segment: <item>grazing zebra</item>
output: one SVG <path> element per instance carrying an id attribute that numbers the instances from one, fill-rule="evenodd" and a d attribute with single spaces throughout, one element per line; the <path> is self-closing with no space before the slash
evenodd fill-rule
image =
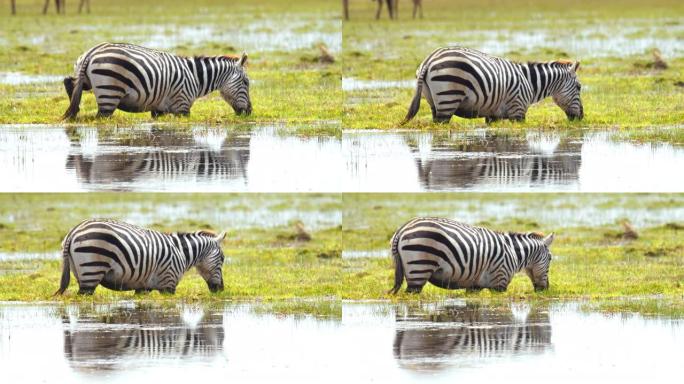
<path id="1" fill-rule="evenodd" d="M 112 220 L 101 220 L 91 219 L 83 222 L 75 227 L 68 233 L 63 242 L 63 268 L 60 287 L 55 294 L 61 294 L 68 288 L 71 268 L 79 284 L 79 294 L 92 294 L 98 285 L 114 290 L 134 290 L 138 293 L 158 290 L 163 293 L 174 293 L 177 285 L 185 272 L 194 266 L 206 282 L 211 292 L 223 291 L 222 266 L 225 258 L 219 243 L 225 238 L 225 232 L 217 235 L 207 231 L 199 231 L 191 233 L 163 233 Z"/>
<path id="2" fill-rule="evenodd" d="M 462 306 L 454 305 L 441 306 L 426 311 L 424 306 L 418 309 L 410 309 L 406 315 L 397 314 L 395 336 L 393 346 L 394 357 L 402 368 L 411 370 L 433 372 L 445 369 L 450 365 L 467 363 L 471 358 L 480 359 L 493 358 L 514 352 L 518 354 L 532 354 L 544 352 L 552 346 L 551 338 L 552 332 L 548 311 L 532 308 L 515 313 L 512 308 L 490 308 L 473 304 L 467 304 Z"/>
<path id="3" fill-rule="evenodd" d="M 64 85 L 71 104 L 63 115 L 64 119 L 74 118 L 78 114 L 82 90 L 93 90 L 98 106 L 98 117 L 110 116 L 116 108 L 129 112 L 138 112 L 151 111 L 153 118 L 168 113 L 180 115 L 187 115 L 196 99 L 218 89 L 226 102 L 239 114 L 250 114 L 252 110 L 249 94 L 249 80 L 244 68 L 247 58 L 245 53 L 240 58 L 231 56 L 203 57 L 185 57 L 129 44 L 102 43 L 92 48 L 79 57 L 75 65 L 75 77 L 64 78 Z"/>
<path id="4" fill-rule="evenodd" d="M 524 120 L 529 106 L 551 95 L 554 101 L 566 114 L 569 119 L 582 119 L 584 114 L 580 96 L 581 87 L 576 74 L 580 62 L 561 61 L 517 63 L 467 48 L 452 47 L 437 49 L 424 60 L 416 72 L 417 81 L 416 90 L 403 124 L 407 122 L 415 116 L 420 106 L 421 95 L 425 96 L 431 108 L 434 122 L 448 122 L 453 115 L 466 118 L 484 117 L 487 123 L 500 119 Z"/>
<path id="5" fill-rule="evenodd" d="M 391 250 L 395 265 L 395 285 L 388 293 L 397 293 L 405 278 L 407 282 L 407 293 L 420 293 L 427 281 L 441 288 L 452 289 L 476 289 L 489 288 L 499 291 L 505 291 L 515 273 L 524 269 L 533 283 L 535 290 L 548 289 L 548 272 L 551 256 L 549 248 L 554 238 L 553 233 L 546 237 L 537 233 L 503 233 L 442 218 L 415 218 L 405 224 L 394 233 L 391 242 Z"/>

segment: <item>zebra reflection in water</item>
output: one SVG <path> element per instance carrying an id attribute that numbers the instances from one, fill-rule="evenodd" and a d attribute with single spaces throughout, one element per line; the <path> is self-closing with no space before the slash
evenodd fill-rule
<path id="1" fill-rule="evenodd" d="M 162 182 L 189 182 L 210 180 L 215 181 L 237 181 L 247 184 L 247 168 L 250 156 L 249 149 L 250 135 L 228 135 L 224 129 L 199 129 L 191 132 L 166 130 L 153 128 L 148 132 L 133 131 L 132 136 L 106 137 L 94 130 L 87 129 L 71 131 L 67 127 L 67 134 L 72 140 L 72 153 L 67 157 L 66 169 L 74 169 L 79 182 L 91 185 L 103 185 L 139 183 L 147 181 Z"/>
<path id="2" fill-rule="evenodd" d="M 204 312 L 139 308 L 134 310 L 118 308 L 113 311 L 85 319 L 80 319 L 64 314 L 62 318 L 64 329 L 64 353 L 66 358 L 73 367 L 83 371 L 118 370 L 130 365 L 148 365 L 157 361 L 184 358 L 182 360 L 209 361 L 218 356 L 223 349 L 224 335 L 223 314 L 209 314 Z"/>
<path id="3" fill-rule="evenodd" d="M 480 136 L 469 136 L 452 137 L 436 136 L 428 133 L 415 136 L 407 136 L 406 140 L 414 156 L 421 185 L 430 190 L 451 189 L 466 189 L 484 185 L 494 185 L 498 187 L 520 187 L 567 186 L 578 182 L 581 161 L 582 140 L 554 135 L 536 134 L 528 134 L 526 138 L 520 138 L 503 135 L 487 134 Z"/>
<path id="4" fill-rule="evenodd" d="M 511 354 L 531 354 L 543 352 L 551 347 L 551 327 L 548 312 L 535 308 L 517 311 L 512 308 L 492 308 L 471 304 L 460 306 L 453 305 L 434 308 L 408 308 L 406 313 L 396 314 L 397 327 L 394 340 L 394 356 L 402 368 L 418 371 L 437 371 L 461 364 L 472 365 L 474 359 L 481 364 L 483 359 Z"/>

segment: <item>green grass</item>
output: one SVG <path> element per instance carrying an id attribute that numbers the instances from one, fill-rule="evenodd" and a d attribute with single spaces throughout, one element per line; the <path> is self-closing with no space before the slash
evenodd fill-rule
<path id="1" fill-rule="evenodd" d="M 579 300 L 590 311 L 678 315 L 684 313 L 684 225 L 680 220 L 684 196 L 679 194 L 447 194 L 440 193 L 386 194 L 140 194 L 89 193 L 85 194 L 42 194 L 0 195 L 0 240 L 0 252 L 59 252 L 61 241 L 66 232 L 84 218 L 95 216 L 143 218 L 153 228 L 166 231 L 205 229 L 229 231 L 223 247 L 228 260 L 224 266 L 225 292 L 212 295 L 196 271 L 188 272 L 179 285 L 176 295 L 167 296 L 156 293 L 135 296 L 132 292 L 115 292 L 99 287 L 93 297 L 78 297 L 75 279 L 64 297 L 51 297 L 58 285 L 61 265 L 59 260 L 0 261 L 0 301 L 54 301 L 66 303 L 115 302 L 123 299 L 150 302 L 250 300 L 269 303 L 265 311 L 270 313 L 307 314 L 339 312 L 339 300 L 388 300 L 392 302 L 437 302 L 454 298 L 505 306 L 512 301 L 547 302 L 561 300 Z M 395 229 L 413 216 L 432 215 L 457 218 L 465 212 L 486 212 L 475 224 L 499 230 L 555 232 L 549 291 L 536 293 L 525 275 L 517 275 L 506 292 L 445 290 L 428 285 L 422 294 L 389 296 L 385 292 L 392 286 L 394 269 L 390 258 L 341 258 L 343 250 L 360 251 L 385 250 Z M 292 209 L 307 214 L 342 216 L 342 223 L 308 231 L 313 238 L 309 241 L 297 240 L 293 222 L 269 226 L 263 220 L 251 225 L 230 224 L 230 217 L 257 214 L 255 206 L 265 210 L 267 218 Z M 621 212 L 615 220 L 594 225 L 556 218 L 570 212 L 584 218 L 606 216 L 612 209 Z M 639 235 L 637 240 L 625 240 L 620 222 L 631 218 Z M 642 212 L 658 217 L 669 215 L 673 219 L 652 223 Z M 551 215 L 539 215 L 540 210 L 550 211 Z"/>
<path id="2" fill-rule="evenodd" d="M 118 2 L 93 4 L 92 14 L 77 15 L 71 9 L 66 16 L 40 14 L 40 3 L 19 4 L 18 15 L 10 17 L 7 13 L 1 16 L 6 44 L 0 52 L 0 65 L 4 72 L 20 72 L 27 75 L 50 75 L 62 77 L 72 74 L 74 64 L 79 55 L 97 43 L 111 41 L 143 44 L 157 34 L 161 40 L 188 33 L 202 33 L 202 28 L 210 29 L 207 37 L 170 40 L 168 50 L 183 55 L 214 55 L 237 54 L 246 50 L 249 55 L 248 73 L 252 84 L 250 90 L 254 111 L 250 117 L 238 117 L 216 92 L 195 102 L 189 117 L 161 117 L 158 122 L 228 124 L 259 122 L 312 123 L 318 121 L 340 121 L 342 93 L 340 88 L 341 66 L 339 60 L 331 64 L 319 62 L 318 42 L 314 36 L 311 44 L 296 43 L 295 49 L 286 44 L 293 43 L 285 38 L 280 47 L 261 46 L 271 40 L 276 40 L 286 27 L 292 32 L 290 40 L 296 40 L 300 33 L 338 34 L 340 26 L 336 4 L 312 0 L 294 2 L 259 0 L 228 3 L 204 0 L 198 2 L 166 1 L 162 4 L 124 0 Z M 60 81 L 23 85 L 0 85 L 0 123 L 57 123 L 69 103 Z M 110 119 L 95 119 L 96 107 L 92 93 L 85 93 L 81 105 L 81 112 L 76 122 L 100 125 L 133 124 L 152 120 L 149 113 L 130 114 L 118 110 Z M 265 43 L 247 41 L 247 46 L 239 46 L 230 35 L 263 36 Z"/>
<path id="3" fill-rule="evenodd" d="M 375 4 L 367 1 L 352 1 L 351 20 L 343 24 L 343 77 L 361 80 L 414 80 L 416 69 L 425 57 L 437 47 L 457 44 L 486 50 L 491 46 L 505 46 L 503 56 L 518 61 L 548 61 L 558 59 L 577 59 L 581 61 L 579 76 L 583 86 L 582 96 L 586 118 L 580 122 L 569 122 L 562 111 L 549 99 L 530 107 L 525 123 L 502 121 L 493 125 L 520 128 L 635 128 L 678 125 L 684 120 L 684 58 L 663 56 L 670 68 L 659 70 L 651 68 L 652 48 L 659 48 L 658 41 L 675 41 L 684 38 L 681 27 L 684 4 L 675 0 L 662 0 L 646 3 L 613 0 L 600 2 L 579 1 L 572 4 L 546 1 L 464 1 L 457 6 L 446 0 L 437 0 L 425 3 L 425 19 L 412 21 L 406 6 L 398 21 L 373 20 Z M 345 91 L 343 124 L 345 128 L 395 128 L 405 115 L 413 95 L 413 89 L 390 88 L 385 89 Z M 626 48 L 625 43 L 613 43 L 610 39 L 612 35 L 621 36 L 640 44 L 638 39 L 654 39 L 655 43 L 641 51 L 620 55 L 604 55 L 601 49 L 610 45 Z M 416 129 L 443 127 L 432 123 L 430 109 L 426 101 L 422 100 L 419 115 L 405 127 Z M 484 126 L 484 119 L 463 119 L 454 117 L 448 127 L 471 128 Z M 523 34 L 529 30 L 529 39 L 541 33 L 546 34 L 543 42 L 531 46 L 525 41 L 511 42 L 512 34 Z M 587 36 L 600 48 L 593 50 L 569 43 L 578 36 Z M 655 139 L 673 140 L 664 131 L 662 136 L 656 134 Z"/>

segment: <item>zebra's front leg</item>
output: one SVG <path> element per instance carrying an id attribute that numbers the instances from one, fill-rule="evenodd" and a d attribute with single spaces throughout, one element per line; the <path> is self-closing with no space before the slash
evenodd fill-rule
<path id="1" fill-rule="evenodd" d="M 136 289 L 135 291 L 135 295 L 139 295 L 148 294 L 152 291 L 151 289 L 143 288 L 141 289 Z"/>
<path id="2" fill-rule="evenodd" d="M 167 114 L 168 113 L 163 111 L 157 110 L 152 110 L 151 112 L 151 116 L 154 120 L 155 119 L 159 117 Z"/>
<path id="3" fill-rule="evenodd" d="M 488 125 L 501 120 L 499 117 L 485 117 L 485 123 Z"/>
<path id="4" fill-rule="evenodd" d="M 174 295 L 176 291 L 176 288 L 174 287 L 171 287 L 167 288 L 163 288 L 159 289 L 159 291 L 161 294 L 170 295 Z"/>

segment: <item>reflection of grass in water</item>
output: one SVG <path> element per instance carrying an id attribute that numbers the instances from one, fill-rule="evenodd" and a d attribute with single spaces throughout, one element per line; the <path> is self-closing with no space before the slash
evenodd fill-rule
<path id="1" fill-rule="evenodd" d="M 293 300 L 266 302 L 259 303 L 254 305 L 249 304 L 250 311 L 256 314 L 265 315 L 273 314 L 277 316 L 291 316 L 298 318 L 310 317 L 340 319 L 342 316 L 342 308 L 340 300 L 331 301 L 314 299 L 315 300 Z"/>
<path id="2" fill-rule="evenodd" d="M 477 48 L 487 43 L 492 31 L 497 33 L 501 44 L 510 42 L 510 31 L 529 31 L 532 39 L 537 31 L 542 31 L 547 37 L 544 41 L 564 41 L 588 33 L 590 38 L 606 41 L 605 46 L 610 48 L 608 39 L 622 31 L 628 32 L 627 38 L 682 39 L 682 30 L 668 25 L 684 16 L 683 2 L 675 0 L 662 0 L 647 3 L 618 1 L 614 0 L 567 6 L 561 3 L 545 1 L 487 2 L 467 1 L 455 6 L 447 0 L 427 3 L 425 20 L 413 21 L 406 10 L 398 21 L 373 21 L 374 5 L 368 2 L 353 2 L 351 21 L 343 24 L 344 46 L 344 77 L 390 81 L 414 79 L 416 69 L 425 57 L 436 47 L 459 44 Z M 522 42 L 520 47 L 511 47 L 504 55 L 510 59 L 524 61 L 542 61 L 562 58 L 579 59 L 582 63 L 580 78 L 583 85 L 584 122 L 568 122 L 564 114 L 550 99 L 530 108 L 525 123 L 498 122 L 494 126 L 512 126 L 521 129 L 543 127 L 567 128 L 576 127 L 613 127 L 628 128 L 678 124 L 684 119 L 683 88 L 674 85 L 684 77 L 684 58 L 664 57 L 671 67 L 662 72 L 634 65 L 652 60 L 650 52 L 614 57 L 571 52 L 572 46 L 558 47 L 543 46 L 530 48 Z M 379 90 L 361 90 L 345 92 L 344 126 L 356 128 L 394 128 L 404 117 L 413 94 L 411 89 L 392 88 Z M 406 126 L 413 128 L 433 127 L 429 106 L 423 99 L 418 116 Z M 449 126 L 463 128 L 484 126 L 483 119 L 470 120 L 454 118 Z M 681 134 L 676 137 L 666 131 L 652 132 L 651 139 L 682 142 Z"/>
<path id="3" fill-rule="evenodd" d="M 581 306 L 582 310 L 589 312 L 600 312 L 608 314 L 619 314 L 623 316 L 634 314 L 650 317 L 680 318 L 684 317 L 684 296 L 672 297 L 638 297 L 632 300 L 616 299 L 618 300 L 601 300 L 593 302 L 586 302 Z"/>
<path id="4" fill-rule="evenodd" d="M 162 7 L 157 4 L 125 0 L 110 4 L 98 4 L 89 15 L 41 15 L 39 9 L 21 8 L 17 16 L 3 18 L 3 26 L 7 31 L 7 45 L 2 50 L 8 54 L 0 56 L 0 66 L 5 71 L 32 74 L 72 75 L 74 62 L 79 55 L 92 46 L 103 41 L 122 41 L 143 44 L 151 32 L 158 33 L 160 24 L 168 26 L 166 33 L 180 29 L 201 26 L 222 32 L 233 31 L 244 38 L 250 36 L 250 27 L 257 24 L 272 25 L 276 36 L 280 29 L 279 25 L 290 22 L 306 25 L 309 32 L 332 33 L 339 29 L 336 4 L 312 0 L 289 2 L 261 0 L 224 3 L 203 1 L 190 3 L 183 1 L 166 1 Z M 197 101 L 188 118 L 162 117 L 157 121 L 177 123 L 199 122 L 210 123 L 237 123 L 283 121 L 288 123 L 309 122 L 320 120 L 340 120 L 340 63 L 325 64 L 301 58 L 318 55 L 317 44 L 299 49 L 286 49 L 272 52 L 249 50 L 221 35 L 183 42 L 168 50 L 183 55 L 214 55 L 235 54 L 247 49 L 250 56 L 248 71 L 252 84 L 250 91 L 255 113 L 249 117 L 237 117 L 217 93 Z M 36 84 L 13 86 L 0 84 L 0 123 L 56 123 L 68 104 L 61 82 L 47 84 Z M 151 121 L 149 113 L 132 114 L 117 110 L 112 119 L 94 120 L 96 107 L 92 93 L 85 92 L 78 121 L 99 125 L 132 124 Z M 48 28 L 51 34 L 42 42 L 32 43 L 30 38 L 44 35 Z"/>

